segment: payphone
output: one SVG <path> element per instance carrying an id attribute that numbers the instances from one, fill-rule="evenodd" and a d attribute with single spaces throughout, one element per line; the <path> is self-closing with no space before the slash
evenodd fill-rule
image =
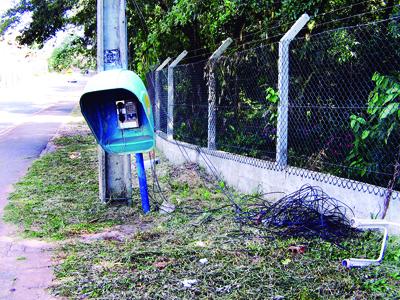
<path id="1" fill-rule="evenodd" d="M 137 106 L 135 102 L 131 101 L 119 100 L 121 101 L 116 101 L 116 105 L 117 109 L 119 127 L 122 129 L 134 128 L 138 128 L 139 126 L 137 111 Z"/>
<path id="2" fill-rule="evenodd" d="M 152 109 L 147 91 L 142 81 L 138 75 L 131 71 L 125 70 L 111 70 L 102 72 L 96 75 L 89 80 L 81 97 L 80 101 L 81 111 L 97 141 L 106 152 L 114 154 L 140 153 L 147 152 L 153 149 L 155 144 L 154 125 L 154 121 Z"/>

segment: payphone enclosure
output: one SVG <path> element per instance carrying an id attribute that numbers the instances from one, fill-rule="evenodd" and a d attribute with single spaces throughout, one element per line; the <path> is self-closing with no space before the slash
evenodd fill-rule
<path id="1" fill-rule="evenodd" d="M 97 141 L 106 152 L 116 154 L 139 153 L 147 152 L 153 149 L 155 144 L 154 121 L 150 100 L 146 89 L 140 77 L 131 71 L 125 70 L 112 70 L 99 73 L 90 79 L 87 84 L 80 100 L 81 111 Z"/>

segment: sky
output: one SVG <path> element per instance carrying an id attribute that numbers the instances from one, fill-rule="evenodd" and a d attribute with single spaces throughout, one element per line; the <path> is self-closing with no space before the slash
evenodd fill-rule
<path id="1" fill-rule="evenodd" d="M 14 82 L 19 80 L 28 76 L 32 76 L 35 74 L 41 74 L 47 70 L 47 62 L 46 58 L 43 58 L 36 54 L 34 50 L 32 50 L 25 46 L 20 46 L 15 42 L 15 38 L 18 34 L 19 27 L 14 30 L 9 30 L 0 40 L 0 65 L 2 66 L 0 70 L 0 77 L 3 81 L 0 81 L 0 88 L 2 88 L 5 82 Z M 0 0 L 0 14 L 4 13 L 9 8 L 18 0 Z"/>
<path id="2" fill-rule="evenodd" d="M 0 10 L 1 14 L 3 12 L 12 6 L 15 1 L 16 0 L 0 0 Z"/>
<path id="3" fill-rule="evenodd" d="M 28 74 L 34 75 L 35 74 L 41 74 L 47 71 L 47 59 L 51 54 L 55 47 L 59 46 L 65 38 L 67 36 L 72 32 L 76 32 L 76 30 L 71 30 L 61 31 L 53 38 L 46 42 L 43 49 L 35 50 L 25 46 L 18 45 L 15 39 L 19 34 L 19 31 L 27 25 L 30 20 L 30 16 L 28 15 L 23 17 L 22 22 L 17 27 L 6 32 L 6 33 L 0 40 L 0 79 L 5 77 L 14 79 L 15 78 L 23 77 Z M 0 15 L 14 4 L 20 0 L 0 0 Z"/>

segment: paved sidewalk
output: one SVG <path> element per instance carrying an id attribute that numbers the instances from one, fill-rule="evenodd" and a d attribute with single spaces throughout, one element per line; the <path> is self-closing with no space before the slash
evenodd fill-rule
<path id="1" fill-rule="evenodd" d="M 14 184 L 24 175 L 34 160 L 38 158 L 41 152 L 63 123 L 67 121 L 71 111 L 77 103 L 78 98 L 84 83 L 80 83 L 70 88 L 65 81 L 66 88 L 58 87 L 53 95 L 47 93 L 44 97 L 58 97 L 59 101 L 55 101 L 48 107 L 40 110 L 26 118 L 26 122 L 20 122 L 2 131 L 0 135 L 0 217 L 7 203 L 7 198 Z M 51 284 L 53 278 L 51 257 L 52 245 L 42 241 L 22 239 L 18 235 L 17 229 L 13 226 L 4 223 L 0 218 L 0 299 L 53 299 L 46 290 Z"/>
<path id="2" fill-rule="evenodd" d="M 0 235 L 0 299 L 53 299 L 45 289 L 51 285 L 53 277 L 51 269 L 51 245 L 41 241 L 17 239 L 15 236 L 14 228 L 1 224 Z"/>

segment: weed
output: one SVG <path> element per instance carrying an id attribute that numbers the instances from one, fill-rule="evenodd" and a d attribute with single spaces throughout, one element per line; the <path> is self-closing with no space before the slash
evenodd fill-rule
<path id="1" fill-rule="evenodd" d="M 386 279 L 379 279 L 375 280 L 371 280 L 364 283 L 364 287 L 368 290 L 372 292 L 380 292 L 378 293 L 385 292 L 388 288 L 388 284 Z"/>

